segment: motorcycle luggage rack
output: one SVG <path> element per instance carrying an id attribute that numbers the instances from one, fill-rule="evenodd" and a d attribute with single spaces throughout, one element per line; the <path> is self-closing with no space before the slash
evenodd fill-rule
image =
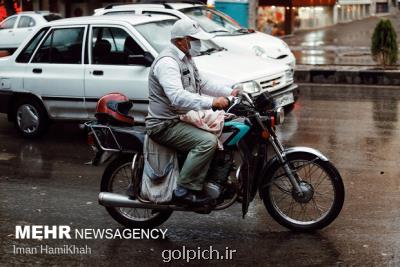
<path id="1" fill-rule="evenodd" d="M 105 151 L 116 152 L 121 152 L 122 148 L 117 139 L 115 135 L 109 126 L 105 125 L 94 125 L 90 123 L 87 123 L 86 126 L 90 128 L 95 138 L 101 149 Z"/>

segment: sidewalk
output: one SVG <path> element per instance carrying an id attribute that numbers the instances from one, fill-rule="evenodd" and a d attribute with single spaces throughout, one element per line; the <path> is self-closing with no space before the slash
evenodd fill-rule
<path id="1" fill-rule="evenodd" d="M 382 19 L 390 19 L 397 33 L 397 39 L 400 48 L 400 11 L 397 14 L 380 17 L 372 17 L 357 21 L 335 25 L 321 29 L 297 32 L 293 35 L 285 37 L 284 40 L 290 47 L 296 57 L 297 64 L 302 65 L 344 65 L 367 66 L 375 66 L 376 64 L 372 59 L 370 54 L 371 38 L 376 24 Z"/>
<path id="2" fill-rule="evenodd" d="M 367 66 L 323 66 L 301 65 L 296 65 L 295 78 L 296 83 L 308 83 L 331 84 L 344 84 L 349 85 L 353 84 L 362 85 L 379 85 L 400 86 L 400 69 L 395 70 L 391 69 L 384 70 Z"/>
<path id="3" fill-rule="evenodd" d="M 296 83 L 352 84 L 379 85 L 389 85 L 396 86 L 400 85 L 400 54 L 398 63 L 394 68 L 384 70 L 378 67 L 376 63 L 372 59 L 370 51 L 371 39 L 375 26 L 381 19 L 390 19 L 397 33 L 397 39 L 400 48 L 400 11 L 396 15 L 392 15 L 376 17 L 372 17 L 353 22 L 335 25 L 321 29 L 298 32 L 293 35 L 284 38 L 296 57 L 297 63 L 295 75 Z"/>

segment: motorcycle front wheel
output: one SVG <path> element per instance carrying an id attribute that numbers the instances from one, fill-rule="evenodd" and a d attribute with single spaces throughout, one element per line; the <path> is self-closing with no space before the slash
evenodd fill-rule
<path id="1" fill-rule="evenodd" d="M 345 193 L 341 176 L 333 164 L 328 161 L 324 161 L 312 154 L 304 152 L 300 152 L 287 155 L 287 159 L 300 180 L 300 186 L 303 192 L 302 196 L 298 196 L 281 164 L 277 161 L 271 167 L 267 175 L 266 182 L 260 188 L 260 195 L 269 214 L 281 225 L 292 230 L 299 231 L 311 231 L 321 229 L 327 226 L 334 221 L 339 214 L 343 206 Z"/>
<path id="2" fill-rule="evenodd" d="M 139 161 L 134 170 L 132 170 L 132 161 L 133 155 L 118 158 L 108 165 L 104 172 L 101 183 L 101 192 L 109 192 L 126 195 L 128 190 L 128 188 L 132 181 L 132 175 L 137 176 L 133 179 L 141 179 L 143 168 L 143 162 Z M 106 209 L 113 219 L 128 228 L 153 228 L 158 226 L 165 222 L 171 215 L 173 211 L 164 211 L 145 209 L 118 207 L 106 207 Z M 139 158 L 141 155 L 137 154 Z"/>

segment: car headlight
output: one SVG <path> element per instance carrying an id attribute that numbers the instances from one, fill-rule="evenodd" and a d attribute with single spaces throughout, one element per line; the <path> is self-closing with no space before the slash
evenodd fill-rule
<path id="1" fill-rule="evenodd" d="M 240 83 L 233 86 L 234 89 L 239 89 L 247 93 L 251 93 L 249 94 L 261 92 L 261 88 L 260 86 L 257 82 L 253 81 L 247 81 L 249 82 Z"/>
<path id="2" fill-rule="evenodd" d="M 285 71 L 285 75 L 286 81 L 288 81 L 293 80 L 293 76 L 294 72 L 293 69 L 289 69 Z"/>

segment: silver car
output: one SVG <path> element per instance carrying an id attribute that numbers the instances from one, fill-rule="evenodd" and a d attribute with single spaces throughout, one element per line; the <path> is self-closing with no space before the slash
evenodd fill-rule
<path id="1" fill-rule="evenodd" d="M 9 119 L 14 122 L 17 128 L 24 136 L 31 137 L 40 135 L 44 132 L 49 121 L 58 120 L 87 120 L 93 118 L 96 103 L 100 97 L 108 93 L 117 91 L 126 95 L 134 102 L 133 114 L 136 121 L 143 122 L 147 113 L 148 97 L 148 78 L 150 66 L 154 59 L 170 42 L 170 31 L 177 18 L 163 15 L 133 15 L 128 16 L 94 16 L 54 21 L 41 27 L 19 47 L 12 56 L 0 58 L 0 112 L 8 114 Z M 206 75 L 231 87 L 241 87 L 249 93 L 256 95 L 268 90 L 276 99 L 277 105 L 282 106 L 292 105 L 298 91 L 293 81 L 293 73 L 288 65 L 267 61 L 255 56 L 246 56 L 229 52 L 210 41 L 202 42 L 202 53 L 194 59 L 201 75 Z"/>

